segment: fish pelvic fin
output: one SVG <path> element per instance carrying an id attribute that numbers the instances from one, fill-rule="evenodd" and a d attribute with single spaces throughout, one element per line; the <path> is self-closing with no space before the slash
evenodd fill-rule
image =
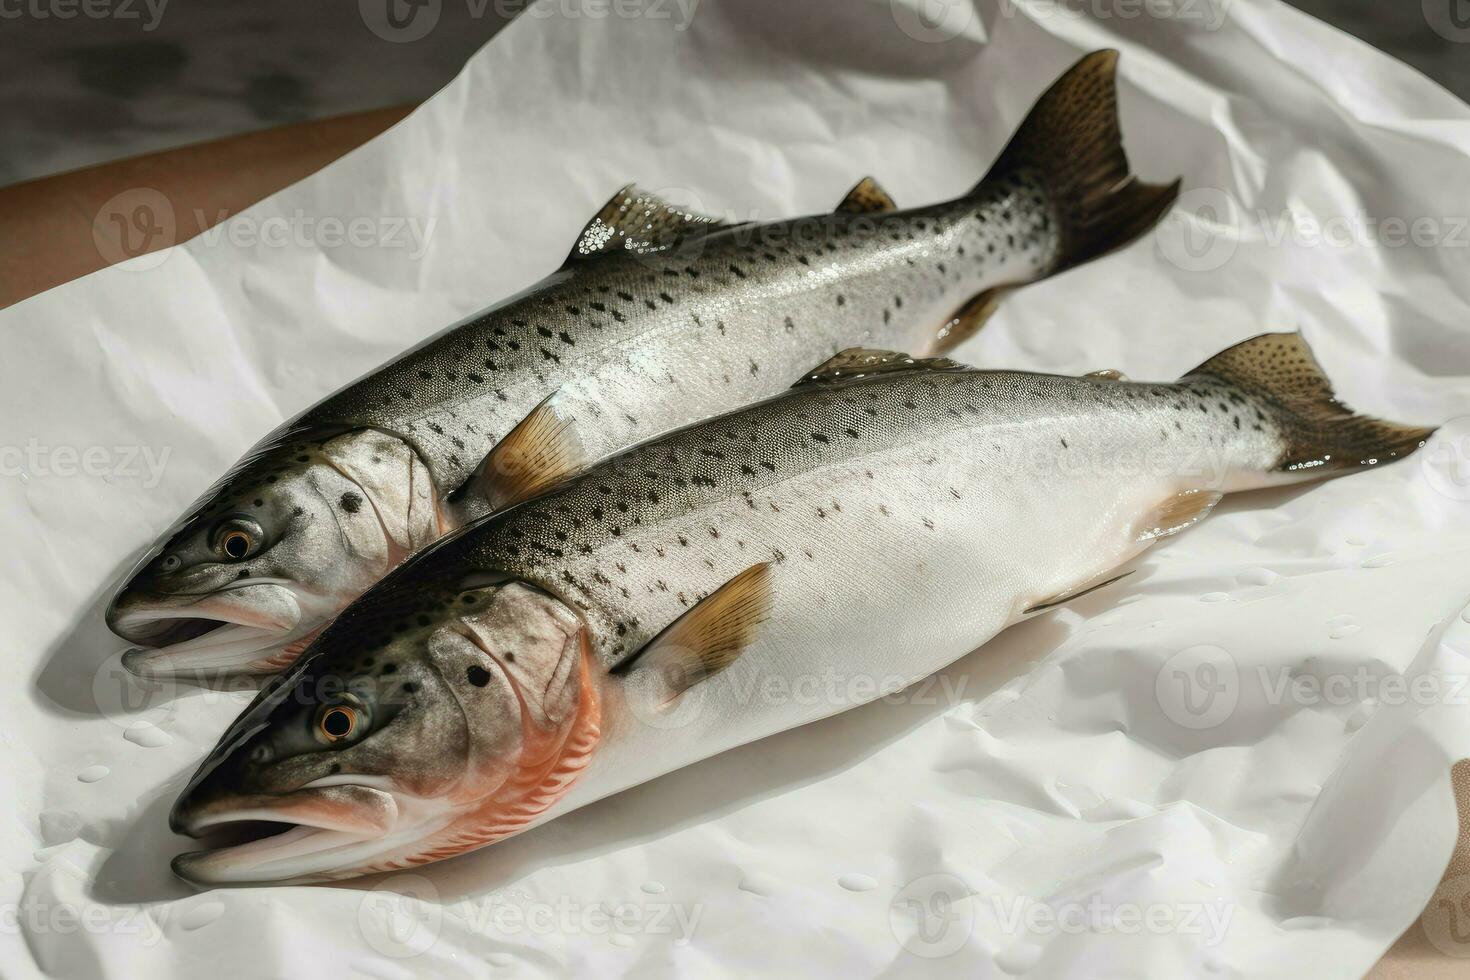
<path id="1" fill-rule="evenodd" d="M 1243 404 L 1242 418 L 1251 405 L 1277 429 L 1283 449 L 1272 471 L 1308 479 L 1379 465 L 1408 455 L 1424 445 L 1436 428 L 1400 424 L 1354 413 L 1338 399 L 1327 376 L 1303 338 L 1297 333 L 1272 333 L 1251 338 L 1214 356 L 1186 375 L 1185 381 L 1211 379 L 1224 383 L 1249 401 Z"/>
<path id="2" fill-rule="evenodd" d="M 1150 184 L 1135 179 L 1124 151 L 1117 107 L 1116 74 L 1118 51 L 1108 49 L 1094 52 L 1081 59 L 1044 93 L 976 190 L 990 182 L 1031 176 L 1041 182 L 1057 215 L 1060 246 L 1055 262 L 1045 275 L 1055 274 L 1126 245 L 1153 227 L 1172 205 L 1179 194 L 1180 180 L 1167 184 Z"/>
<path id="3" fill-rule="evenodd" d="M 613 669 L 614 673 L 651 670 L 657 671 L 670 697 L 674 697 L 732 665 L 754 639 L 758 626 L 770 617 L 772 600 L 771 563 L 765 562 L 749 567 L 702 600 L 667 627 L 646 646 Z"/>

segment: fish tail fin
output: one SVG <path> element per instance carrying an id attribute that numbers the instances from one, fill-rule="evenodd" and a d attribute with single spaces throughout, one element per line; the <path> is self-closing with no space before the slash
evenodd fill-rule
<path id="1" fill-rule="evenodd" d="M 1274 333 L 1254 337 L 1213 356 L 1187 375 L 1184 382 L 1214 379 L 1229 387 L 1222 410 L 1239 419 L 1239 426 L 1274 434 L 1279 442 L 1279 453 L 1269 472 L 1295 480 L 1314 479 L 1391 462 L 1415 452 L 1436 431 L 1433 427 L 1404 425 L 1354 413 L 1338 399 L 1327 376 L 1303 338 L 1298 333 Z"/>
<path id="2" fill-rule="evenodd" d="M 1056 215 L 1060 240 L 1056 261 L 1044 273 L 1050 275 L 1084 263 L 1126 245 L 1156 225 L 1179 195 L 1180 180 L 1167 184 L 1150 184 L 1135 179 L 1124 151 L 1117 107 L 1116 74 L 1118 52 L 1107 48 L 1085 56 L 1055 82 L 1040 98 L 975 192 L 993 182 L 1030 176 L 1040 181 Z"/>

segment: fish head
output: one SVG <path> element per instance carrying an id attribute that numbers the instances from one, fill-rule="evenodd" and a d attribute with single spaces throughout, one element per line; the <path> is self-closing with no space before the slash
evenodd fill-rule
<path id="1" fill-rule="evenodd" d="M 316 641 L 291 671 L 275 679 L 231 727 L 179 797 L 169 818 L 173 829 L 215 845 L 176 857 L 174 871 L 195 884 L 331 880 L 437 861 L 512 834 L 528 826 L 566 792 L 597 746 L 599 706 L 591 659 L 580 620 L 567 606 L 544 592 L 516 581 L 465 590 L 383 595 L 392 578 L 345 611 Z"/>
<path id="2" fill-rule="evenodd" d="M 399 440 L 378 433 L 357 432 L 328 439 L 294 438 L 266 448 L 243 461 L 154 547 L 115 595 L 105 616 L 114 633 L 140 647 L 123 656 L 128 670 L 145 675 L 268 673 L 284 668 L 331 616 L 379 579 L 422 538 L 431 539 L 437 528 L 405 526 L 417 458 Z M 434 509 L 420 501 L 421 514 Z"/>

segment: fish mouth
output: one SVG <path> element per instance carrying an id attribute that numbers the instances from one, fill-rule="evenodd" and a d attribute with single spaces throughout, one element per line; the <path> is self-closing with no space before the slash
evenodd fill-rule
<path id="1" fill-rule="evenodd" d="M 294 590 L 274 581 L 240 584 L 224 590 L 197 596 L 129 597 L 108 611 L 108 625 L 114 632 L 139 646 L 123 654 L 123 667 L 142 677 L 191 673 L 266 673 L 278 670 L 292 662 L 326 618 L 308 614 Z"/>
<path id="2" fill-rule="evenodd" d="M 421 840 L 430 822 L 414 816 L 425 801 L 402 796 L 390 790 L 355 782 L 347 784 L 309 786 L 287 794 L 247 796 L 193 807 L 185 797 L 177 804 L 169 819 L 172 830 L 201 840 L 206 847 L 176 855 L 171 864 L 174 874 L 196 886 L 328 881 L 361 873 L 365 865 L 409 848 Z"/>

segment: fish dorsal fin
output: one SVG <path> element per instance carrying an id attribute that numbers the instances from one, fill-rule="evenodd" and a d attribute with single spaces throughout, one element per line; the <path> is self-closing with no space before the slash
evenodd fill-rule
<path id="1" fill-rule="evenodd" d="M 567 260 L 569 264 L 597 256 L 624 251 L 643 254 L 670 250 L 693 237 L 730 226 L 721 219 L 676 206 L 653 194 L 640 191 L 631 183 L 613 196 L 585 227 Z"/>
<path id="2" fill-rule="evenodd" d="M 1095 371 L 1089 372 L 1083 376 L 1088 379 L 1121 382 L 1126 382 L 1128 379 L 1123 373 L 1115 369 L 1102 369 Z"/>
<path id="3" fill-rule="evenodd" d="M 884 213 L 896 211 L 897 206 L 893 199 L 878 183 L 873 177 L 867 176 L 851 189 L 835 210 L 841 212 L 863 214 Z"/>
<path id="4" fill-rule="evenodd" d="M 947 358 L 915 358 L 903 353 L 879 349 L 861 348 L 850 348 L 840 352 L 800 379 L 793 387 L 799 387 L 811 384 L 832 383 L 887 373 L 969 370 L 968 366 Z"/>
<path id="5" fill-rule="evenodd" d="M 1136 540 L 1140 542 L 1152 541 L 1178 533 L 1197 523 L 1208 515 L 1224 494 L 1218 491 L 1196 489 L 1179 492 L 1164 500 L 1146 515 L 1138 525 Z"/>
<path id="6" fill-rule="evenodd" d="M 616 668 L 616 672 L 635 671 L 655 671 L 671 696 L 676 696 L 733 664 L 753 640 L 757 629 L 770 615 L 772 596 L 770 563 L 760 563 L 747 568 L 686 612 L 642 649 Z"/>
<path id="7" fill-rule="evenodd" d="M 554 405 L 554 394 L 540 404 L 500 441 L 481 463 L 469 481 L 468 487 L 483 497 L 492 510 L 498 510 L 538 495 L 576 474 L 590 462 L 569 417 Z"/>

